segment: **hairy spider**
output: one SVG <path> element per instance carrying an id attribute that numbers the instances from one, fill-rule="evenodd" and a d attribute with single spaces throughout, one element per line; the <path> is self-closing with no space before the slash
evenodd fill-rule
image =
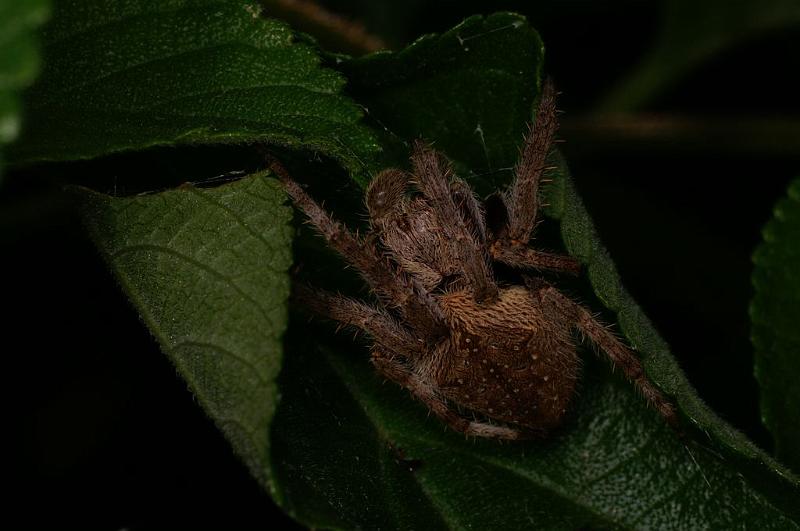
<path id="1" fill-rule="evenodd" d="M 578 274 L 581 266 L 575 259 L 528 248 L 538 216 L 538 191 L 557 124 L 554 88 L 549 81 L 544 86 L 534 126 L 528 135 L 510 187 L 496 197 L 503 213 L 499 227 L 487 226 L 484 209 L 466 182 L 454 176 L 446 158 L 422 142 L 415 143 L 411 157 L 413 174 L 390 168 L 377 175 L 365 192 L 371 230 L 363 239 L 332 218 L 274 161 L 272 166 L 296 205 L 334 249 L 359 271 L 380 302 L 380 308 L 353 299 L 304 287 L 296 289 L 295 299 L 314 312 L 365 331 L 375 341 L 370 357 L 377 372 L 407 389 L 452 429 L 471 436 L 505 439 L 542 437 L 559 424 L 574 394 L 580 366 L 573 331 L 583 332 L 611 361 L 672 426 L 678 421 L 672 406 L 645 375 L 638 357 L 583 307 L 541 278 L 523 275 L 525 285 L 499 285 L 493 267 L 495 261 L 521 271 L 536 270 Z"/>

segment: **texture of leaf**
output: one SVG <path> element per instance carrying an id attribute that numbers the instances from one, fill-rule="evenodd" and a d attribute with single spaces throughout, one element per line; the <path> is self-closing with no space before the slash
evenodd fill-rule
<path id="1" fill-rule="evenodd" d="M 20 113 L 19 92 L 32 82 L 39 70 L 39 58 L 38 39 L 34 31 L 49 15 L 49 0 L 0 0 L 0 147 L 16 139 L 20 129 Z M 2 175 L 2 152 L 0 150 L 0 175 Z"/>
<path id="2" fill-rule="evenodd" d="M 633 528 L 678 529 L 745 527 L 761 529 L 797 529 L 800 488 L 792 476 L 708 410 L 690 387 L 664 343 L 624 288 L 573 186 L 561 160 L 547 193 L 549 217 L 559 221 L 565 247 L 586 265 L 587 275 L 599 300 L 617 315 L 622 332 L 641 354 L 648 376 L 673 397 L 694 437 L 684 444 L 608 365 L 587 357 L 583 386 L 564 429 L 547 441 L 502 445 L 494 441 L 469 441 L 451 432 L 393 384 L 382 385 L 369 366 L 367 352 L 343 338 L 326 340 L 321 333 L 310 339 L 302 317 L 290 324 L 284 370 L 279 381 L 283 399 L 274 418 L 272 455 L 278 487 L 277 499 L 292 515 L 312 527 L 397 529 L 424 526 L 434 528 Z M 528 75 L 521 75 L 515 57 L 542 45 L 523 19 L 503 13 L 486 19 L 472 18 L 440 37 L 426 37 L 401 53 L 364 57 L 342 67 L 351 77 L 351 93 L 368 96 L 367 109 L 374 120 L 407 141 L 418 135 L 435 142 L 462 168 L 486 160 L 475 152 L 475 117 L 510 114 L 504 133 L 483 138 L 494 170 L 493 183 L 507 182 L 537 89 L 538 63 L 528 63 Z M 517 86 L 481 96 L 467 95 L 469 106 L 458 99 L 465 85 L 449 86 L 450 81 L 463 79 L 461 69 L 475 78 L 495 76 Z M 447 96 L 433 102 L 448 119 L 437 123 L 426 104 L 438 92 Z M 424 86 L 425 76 L 450 67 L 440 85 Z M 464 176 L 485 190 L 485 176 L 479 171 Z M 480 53 L 483 38 L 502 54 Z M 507 100 L 511 93 L 525 96 L 525 102 Z M 381 84 L 381 75 L 391 76 L 393 82 Z M 336 289 L 333 271 L 328 289 Z"/>
<path id="3" fill-rule="evenodd" d="M 663 17 L 662 28 L 654 46 L 644 57 L 641 62 L 608 96 L 599 106 L 599 110 L 605 112 L 621 112 L 639 109 L 683 77 L 698 65 L 724 50 L 770 30 L 800 24 L 800 3 L 795 0 L 770 0 L 748 1 L 708 0 L 701 2 L 690 0 L 668 0 L 663 3 Z"/>
<path id="4" fill-rule="evenodd" d="M 529 120 L 535 93 L 528 88 L 538 85 L 543 59 L 543 45 L 537 32 L 520 16 L 508 13 L 499 13 L 485 18 L 472 16 L 455 28 L 440 36 L 430 35 L 422 37 L 407 48 L 396 53 L 382 52 L 341 63 L 340 68 L 350 80 L 348 88 L 354 98 L 365 106 L 368 114 L 379 118 L 379 124 L 406 141 L 417 138 L 434 141 L 436 148 L 448 153 L 458 164 L 460 171 L 473 173 L 473 182 L 480 193 L 490 193 L 508 174 L 508 164 L 515 162 L 518 151 L 518 127 Z"/>
<path id="5" fill-rule="evenodd" d="M 47 26 L 43 40 L 45 69 L 26 100 L 31 119 L 14 154 L 15 161 L 80 159 L 158 145 L 238 143 L 266 143 L 317 151 L 333 157 L 354 174 L 369 172 L 368 164 L 379 148 L 370 132 L 360 125 L 361 109 L 339 94 L 344 81 L 336 72 L 321 67 L 314 47 L 296 38 L 286 24 L 263 18 L 256 0 L 57 0 L 52 23 Z"/>
<path id="6" fill-rule="evenodd" d="M 262 485 L 269 486 L 269 426 L 278 401 L 276 379 L 281 366 L 281 339 L 287 323 L 286 302 L 289 291 L 288 268 L 291 262 L 291 210 L 283 204 L 285 197 L 277 182 L 260 173 L 211 190 L 185 185 L 176 190 L 129 198 L 115 198 L 86 190 L 80 193 L 87 225 L 91 235 L 151 332 L 187 382 L 203 407 L 229 439 L 234 449 Z"/>
<path id="7" fill-rule="evenodd" d="M 800 471 L 800 359 L 800 240 L 800 179 L 794 179 L 789 188 L 788 195 L 776 205 L 773 217 L 763 230 L 763 241 L 754 254 L 753 282 L 755 293 L 750 310 L 752 324 L 751 335 L 755 350 L 755 373 L 761 387 L 761 408 L 763 421 L 774 437 L 777 457 L 796 471 Z"/>

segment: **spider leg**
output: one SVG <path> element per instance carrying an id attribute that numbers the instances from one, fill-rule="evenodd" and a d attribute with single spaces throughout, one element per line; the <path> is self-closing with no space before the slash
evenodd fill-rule
<path id="1" fill-rule="evenodd" d="M 279 176 L 287 193 L 298 208 L 304 212 L 311 223 L 336 251 L 358 270 L 370 286 L 382 299 L 384 303 L 396 306 L 413 329 L 433 344 L 447 336 L 449 332 L 441 309 L 433 297 L 422 288 L 417 281 L 402 274 L 370 243 L 364 241 L 353 234 L 342 224 L 334 219 L 302 189 L 300 185 L 291 179 L 285 169 L 273 160 L 270 165 L 274 173 Z"/>
<path id="2" fill-rule="evenodd" d="M 371 236 L 379 238 L 401 270 L 417 280 L 428 293 L 438 287 L 444 278 L 459 272 L 457 261 L 453 261 L 450 255 L 442 252 L 440 237 L 441 230 L 433 212 L 427 202 L 420 198 L 410 200 L 405 193 L 409 183 L 410 176 L 401 170 L 390 169 L 380 172 L 371 182 L 366 193 L 366 204 L 369 212 L 372 229 Z"/>
<path id="3" fill-rule="evenodd" d="M 490 254 L 494 260 L 518 269 L 528 269 L 547 270 L 578 275 L 581 270 L 580 262 L 573 257 L 538 251 L 522 245 L 510 245 L 506 240 L 497 240 L 490 245 Z"/>
<path id="4" fill-rule="evenodd" d="M 339 322 L 344 325 L 358 328 L 369 334 L 376 343 L 409 359 L 420 356 L 425 351 L 423 342 L 415 337 L 386 312 L 359 301 L 320 290 L 316 290 L 305 286 L 296 286 L 292 295 L 292 299 L 313 312 Z"/>
<path id="5" fill-rule="evenodd" d="M 507 238 L 512 242 L 525 245 L 530 239 L 536 223 L 539 203 L 538 194 L 542 173 L 546 168 L 546 160 L 557 126 L 555 99 L 555 90 L 552 81 L 548 79 L 544 84 L 536 116 L 536 120 L 525 140 L 521 158 L 515 169 L 515 177 L 509 189 L 503 196 L 508 212 L 508 225 Z"/>
<path id="6" fill-rule="evenodd" d="M 453 199 L 470 231 L 475 239 L 480 245 L 484 245 L 487 240 L 487 230 L 484 218 L 483 210 L 473 191 L 465 181 L 459 178 L 454 178 L 450 184 Z"/>
<path id="7" fill-rule="evenodd" d="M 497 296 L 498 289 L 493 277 L 489 262 L 478 240 L 469 229 L 453 197 L 453 192 L 448 181 L 451 171 L 443 157 L 422 142 L 416 142 L 411 158 L 418 186 L 433 210 L 442 229 L 442 249 L 450 255 L 453 262 L 460 264 L 464 276 L 473 289 L 475 300 L 481 302 L 494 300 Z"/>
<path id="8" fill-rule="evenodd" d="M 567 297 L 551 286 L 544 286 L 539 293 L 574 320 L 574 326 L 578 329 L 606 354 L 613 364 L 621 369 L 626 377 L 656 411 L 675 429 L 679 429 L 678 417 L 673 406 L 646 376 L 640 361 L 633 351 L 627 347 L 608 329 L 594 318 L 590 311 Z"/>
<path id="9" fill-rule="evenodd" d="M 372 356 L 372 362 L 376 369 L 381 375 L 407 389 L 422 402 L 439 418 L 454 430 L 463 433 L 468 436 L 513 440 L 527 438 L 522 432 L 506 427 L 468 420 L 449 407 L 444 399 L 436 392 L 435 387 L 398 360 L 375 349 Z"/>

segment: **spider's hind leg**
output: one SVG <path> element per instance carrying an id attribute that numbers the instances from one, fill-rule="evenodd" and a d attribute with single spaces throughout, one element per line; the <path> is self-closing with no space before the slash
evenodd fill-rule
<path id="1" fill-rule="evenodd" d="M 531 434 L 511 428 L 475 421 L 471 421 L 463 417 L 450 407 L 437 391 L 433 385 L 396 358 L 385 354 L 378 349 L 374 349 L 372 356 L 372 363 L 380 374 L 410 391 L 412 395 L 422 402 L 440 419 L 454 430 L 468 436 L 512 440 L 531 438 Z"/>
<path id="2" fill-rule="evenodd" d="M 678 418 L 673 405 L 646 375 L 640 360 L 632 350 L 624 345 L 613 333 L 596 319 L 590 311 L 561 293 L 552 286 L 545 286 L 539 293 L 548 300 L 565 315 L 571 319 L 575 328 L 579 330 L 604 352 L 615 367 L 619 367 L 630 382 L 641 394 L 650 405 L 676 430 L 680 430 Z"/>

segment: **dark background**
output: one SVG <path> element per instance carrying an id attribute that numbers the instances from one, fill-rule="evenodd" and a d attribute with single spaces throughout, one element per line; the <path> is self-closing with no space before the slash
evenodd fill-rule
<path id="1" fill-rule="evenodd" d="M 789 29 L 760 34 L 720 52 L 678 80 L 645 110 L 664 116 L 689 116 L 704 124 L 732 124 L 718 137 L 685 133 L 654 138 L 599 131 L 584 119 L 604 94 L 641 59 L 655 41 L 662 18 L 659 2 L 464 2 L 427 1 L 387 2 L 355 0 L 323 3 L 332 10 L 358 21 L 397 49 L 423 33 L 445 31 L 467 15 L 505 9 L 525 13 L 541 33 L 547 48 L 547 72 L 555 78 L 562 95 L 564 150 L 585 203 L 628 288 L 665 337 L 702 398 L 723 417 L 768 451 L 772 441 L 760 422 L 748 327 L 751 254 L 760 239 L 760 230 L 793 176 L 800 175 L 800 151 L 782 148 L 780 136 L 754 147 L 747 142 L 753 117 L 765 121 L 768 140 L 770 120 L 799 116 L 797 98 L 800 87 L 792 72 L 800 71 L 795 47 L 800 31 Z M 87 178 L 114 160 L 83 165 L 80 172 L 56 166 L 11 169 L 0 187 L 0 243 L 3 249 L 4 375 L 5 410 L 11 415 L 4 430 L 11 442 L 11 486 L 16 495 L 4 517 L 22 526 L 94 529 L 259 529 L 297 525 L 281 514 L 228 449 L 227 443 L 205 416 L 120 291 L 84 233 L 61 186 L 76 181 L 110 191 L 117 182 Z"/>

